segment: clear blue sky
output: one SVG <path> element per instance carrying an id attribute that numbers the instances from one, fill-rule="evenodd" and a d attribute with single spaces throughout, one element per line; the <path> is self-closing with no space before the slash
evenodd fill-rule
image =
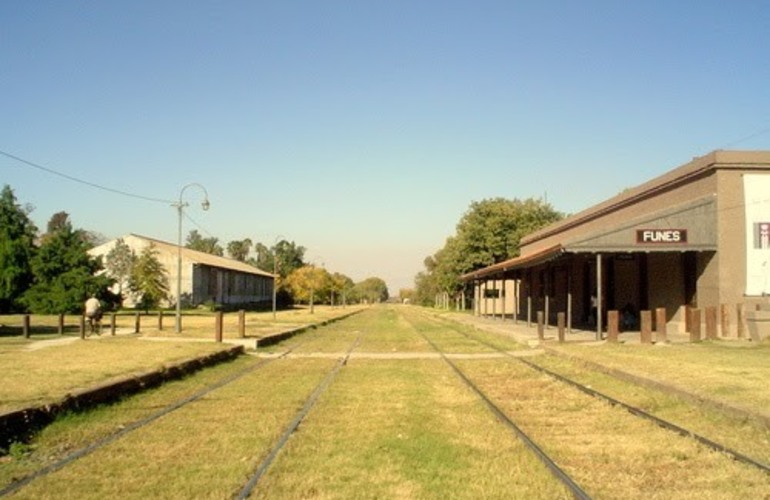
<path id="1" fill-rule="evenodd" d="M 764 1 L 427 1 L 126 1 L 0 1 L 0 149 L 67 175 L 151 198 L 176 199 L 185 183 L 200 182 L 210 193 L 211 211 L 201 212 L 197 190 L 186 190 L 193 220 L 223 243 L 245 237 L 271 244 L 279 234 L 307 247 L 309 259 L 358 280 L 374 275 L 386 279 L 392 294 L 411 284 L 425 257 L 439 249 L 471 202 L 490 197 L 546 197 L 560 211 L 575 212 L 715 149 L 770 149 L 770 2 Z M 10 184 L 20 201 L 34 206 L 33 218 L 42 229 L 53 212 L 67 210 L 76 226 L 114 237 L 133 232 L 174 242 L 177 216 L 169 205 L 120 196 L 75 183 L 0 156 L 0 184 Z M 196 226 L 186 220 L 184 234 Z"/>

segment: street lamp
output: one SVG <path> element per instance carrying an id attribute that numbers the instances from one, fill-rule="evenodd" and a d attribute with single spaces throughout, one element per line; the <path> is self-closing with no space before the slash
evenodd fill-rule
<path id="1" fill-rule="evenodd" d="M 204 194 L 204 199 L 201 204 L 202 209 L 205 211 L 209 209 L 210 205 L 208 198 L 208 194 L 204 186 L 198 183 L 191 183 L 184 186 L 180 192 L 178 201 L 170 205 L 176 208 L 178 213 L 178 234 L 177 269 L 176 304 L 176 314 L 175 329 L 176 333 L 181 333 L 181 273 L 182 267 L 181 263 L 182 259 L 182 230 L 183 208 L 189 205 L 183 201 L 183 195 L 186 189 L 193 186 L 200 188 Z"/>
<path id="2" fill-rule="evenodd" d="M 285 237 L 282 235 L 278 235 L 275 240 L 273 248 L 273 276 L 274 278 L 272 290 L 272 306 L 273 320 L 276 321 L 276 310 L 277 276 L 277 246 L 279 239 L 283 239 Z"/>

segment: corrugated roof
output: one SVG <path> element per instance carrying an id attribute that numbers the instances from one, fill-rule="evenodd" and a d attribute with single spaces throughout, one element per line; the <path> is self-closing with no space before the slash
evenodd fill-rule
<path id="1" fill-rule="evenodd" d="M 184 247 L 181 248 L 183 258 L 195 263 L 257 275 L 275 278 L 273 274 L 262 270 L 246 263 L 229 258 L 218 256 Z M 131 233 L 130 236 L 148 241 L 155 245 L 159 250 L 169 252 L 176 254 L 178 250 L 178 245 L 169 243 L 149 237 Z"/>

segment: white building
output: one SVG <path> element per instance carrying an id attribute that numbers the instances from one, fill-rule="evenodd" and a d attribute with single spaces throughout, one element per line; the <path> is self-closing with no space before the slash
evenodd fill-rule
<path id="1" fill-rule="evenodd" d="M 195 306 L 209 302 L 229 307 L 254 307 L 271 303 L 274 283 L 274 275 L 240 261 L 193 250 L 158 240 L 134 234 L 130 234 L 121 238 L 137 256 L 149 245 L 154 246 L 157 258 L 166 271 L 169 285 L 169 306 L 176 303 L 178 259 L 181 253 L 181 296 L 183 306 Z M 116 246 L 117 238 L 88 251 L 93 256 L 101 256 L 104 264 L 108 253 Z M 132 296 L 125 293 L 126 288 L 124 283 L 124 305 L 129 307 L 135 304 Z M 118 284 L 113 291 L 118 292 Z"/>

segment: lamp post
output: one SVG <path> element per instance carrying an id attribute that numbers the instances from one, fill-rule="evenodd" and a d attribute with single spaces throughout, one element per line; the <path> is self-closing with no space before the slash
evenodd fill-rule
<path id="1" fill-rule="evenodd" d="M 183 201 L 183 195 L 186 189 L 193 186 L 200 188 L 204 194 L 204 199 L 201 204 L 203 211 L 209 210 L 210 204 L 208 198 L 208 194 L 204 186 L 198 183 L 191 183 L 184 186 L 180 192 L 178 201 L 170 206 L 177 208 L 178 218 L 178 230 L 177 269 L 176 298 L 176 309 L 175 332 L 181 334 L 181 277 L 182 267 L 181 263 L 182 259 L 182 230 L 183 208 L 189 205 Z"/>
<path id="2" fill-rule="evenodd" d="M 277 246 L 279 239 L 283 239 L 285 237 L 282 235 L 278 235 L 275 240 L 273 248 L 273 274 L 274 278 L 272 290 L 272 308 L 273 320 L 276 321 L 276 314 L 277 280 Z"/>

